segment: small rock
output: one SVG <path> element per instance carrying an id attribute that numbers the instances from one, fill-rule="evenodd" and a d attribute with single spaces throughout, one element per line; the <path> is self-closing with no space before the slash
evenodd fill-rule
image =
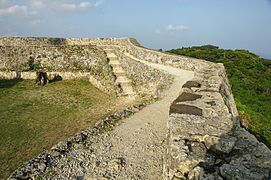
<path id="1" fill-rule="evenodd" d="M 193 166 L 194 167 L 199 163 L 196 161 L 187 160 L 181 164 L 178 168 L 178 171 L 184 175 L 187 174 L 192 170 L 193 170 Z"/>
<path id="2" fill-rule="evenodd" d="M 122 170 L 121 169 L 125 164 L 125 159 L 123 158 L 118 158 L 111 160 L 108 165 L 109 165 L 110 168 L 114 171 L 118 173 Z"/>
<path id="3" fill-rule="evenodd" d="M 40 171 L 41 172 L 45 172 L 46 168 L 46 164 L 42 163 L 41 162 L 38 166 L 38 168 Z"/>
<path id="4" fill-rule="evenodd" d="M 192 170 L 189 172 L 188 177 L 189 180 L 196 180 L 200 179 L 200 177 L 202 169 L 201 168 L 197 166 L 198 167 L 196 167 Z"/>
<path id="5" fill-rule="evenodd" d="M 178 172 L 177 171 L 174 175 L 174 177 L 175 177 L 181 180 L 186 180 L 186 178 L 182 173 Z"/>
<path id="6" fill-rule="evenodd" d="M 84 180 L 84 176 L 78 176 L 77 175 L 76 180 Z"/>
<path id="7" fill-rule="evenodd" d="M 223 135 L 222 137 L 218 137 L 210 136 L 205 139 L 205 144 L 208 149 L 212 149 L 214 151 L 218 153 L 225 153 L 227 154 L 231 152 L 234 146 L 236 141 L 237 141 L 237 138 L 227 135 Z"/>

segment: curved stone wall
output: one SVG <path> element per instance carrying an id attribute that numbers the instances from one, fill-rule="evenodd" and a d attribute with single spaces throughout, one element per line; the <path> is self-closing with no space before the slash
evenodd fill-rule
<path id="1" fill-rule="evenodd" d="M 120 60 L 121 64 L 127 75 L 129 79 L 131 79 L 133 83 L 133 86 L 138 95 L 142 97 L 146 97 L 151 96 L 157 98 L 155 97 L 160 97 L 161 94 L 163 90 L 167 88 L 171 84 L 172 84 L 174 77 L 166 73 L 159 70 L 155 69 L 140 62 L 134 60 L 123 53 L 119 51 L 118 53 L 117 53 Z"/>
<path id="2" fill-rule="evenodd" d="M 271 179 L 271 151 L 264 144 L 259 142 L 253 135 L 240 126 L 239 117 L 224 67 L 222 64 L 217 64 L 195 59 L 165 54 L 140 47 L 133 39 L 129 39 L 130 43 L 127 47 L 127 51 L 140 59 L 157 63 L 160 63 L 194 71 L 195 73 L 195 80 L 186 83 L 180 91 L 180 95 L 171 105 L 169 114 L 170 116 L 168 123 L 167 151 L 164 160 L 164 179 L 261 179 Z"/>
<path id="3" fill-rule="evenodd" d="M 186 83 L 180 91 L 179 97 L 170 105 L 170 116 L 168 121 L 167 148 L 164 160 L 164 179 L 271 179 L 271 151 L 264 144 L 259 142 L 256 138 L 240 126 L 239 118 L 225 70 L 223 65 L 181 56 L 177 56 L 148 49 L 142 47 L 133 39 L 97 38 L 99 39 L 60 39 L 10 38 L 0 38 L 0 45 L 17 45 L 18 42 L 23 43 L 28 43 L 32 45 L 39 45 L 43 40 L 51 46 L 53 42 L 56 45 L 78 45 L 82 46 L 95 45 L 105 48 L 107 46 L 116 47 L 120 54 L 128 53 L 139 59 L 156 63 L 159 63 L 193 71 L 195 72 L 195 79 Z M 136 68 L 132 70 L 132 66 L 140 67 L 140 65 L 130 59 L 122 58 L 123 67 L 132 77 L 133 71 L 140 73 Z M 138 83 L 143 79 L 139 78 Z"/>

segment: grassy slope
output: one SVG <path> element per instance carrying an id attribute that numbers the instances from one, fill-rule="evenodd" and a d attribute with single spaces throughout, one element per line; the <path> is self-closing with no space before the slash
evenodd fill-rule
<path id="1" fill-rule="evenodd" d="M 243 50 L 228 50 L 220 49 L 217 47 L 209 45 L 204 46 L 169 50 L 171 53 L 193 57 L 210 61 L 215 62 L 223 63 L 225 67 L 231 84 L 237 107 L 241 116 L 248 120 L 249 124 L 248 129 L 267 145 L 271 148 L 271 61 L 259 58 L 259 57 L 247 51 Z"/>
<path id="2" fill-rule="evenodd" d="M 116 98 L 103 93 L 93 86 L 86 80 L 74 81 L 63 81 L 50 84 L 43 87 L 35 85 L 33 81 L 5 80 L 0 80 L 0 156 L 0 179 L 6 177 L 21 164 L 49 148 L 61 140 L 76 133 L 80 130 L 92 125 L 98 120 L 109 114 L 116 105 Z"/>

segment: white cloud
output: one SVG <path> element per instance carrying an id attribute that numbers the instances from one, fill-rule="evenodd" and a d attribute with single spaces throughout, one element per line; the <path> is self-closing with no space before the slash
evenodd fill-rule
<path id="1" fill-rule="evenodd" d="M 86 9 L 94 8 L 100 6 L 103 2 L 103 0 L 98 0 L 92 3 L 88 1 L 78 2 L 77 2 L 74 0 L 61 0 L 57 1 L 45 0 L 29 0 L 29 3 L 32 8 L 37 10 L 42 8 L 47 9 L 54 11 L 60 11 L 64 12 L 77 11 L 88 10 Z"/>
<path id="2" fill-rule="evenodd" d="M 94 5 L 89 2 L 83 2 L 79 4 L 79 8 L 84 9 L 90 8 L 94 6 Z"/>
<path id="3" fill-rule="evenodd" d="M 28 0 L 27 3 L 22 5 L 20 4 L 12 3 L 16 1 L 6 0 L 0 0 L 0 16 L 25 15 L 24 16 L 30 15 L 34 15 L 38 14 L 41 9 L 54 11 L 57 12 L 61 11 L 64 12 L 68 12 L 81 11 L 89 9 L 98 7 L 99 6 L 103 3 L 103 0 L 97 0 L 93 2 L 85 1 L 81 2 L 77 2 L 74 0 L 60 0 L 56 1 L 48 0 Z"/>
<path id="4" fill-rule="evenodd" d="M 168 31 L 175 32 L 179 32 L 189 29 L 189 28 L 183 25 L 173 25 L 171 24 L 167 26 L 166 29 Z"/>
<path id="5" fill-rule="evenodd" d="M 34 9 L 40 9 L 44 7 L 46 2 L 46 0 L 45 1 L 43 0 L 30 0 L 29 5 L 30 3 L 30 6 Z"/>
<path id="6" fill-rule="evenodd" d="M 28 10 L 27 6 L 16 5 L 12 5 L 7 7 L 2 8 L 2 5 L 0 8 L 0 16 L 4 16 L 17 15 L 26 15 L 28 14 Z"/>
<path id="7" fill-rule="evenodd" d="M 99 0 L 94 3 L 87 2 L 87 1 L 79 3 L 67 3 L 61 4 L 58 6 L 59 10 L 64 11 L 80 11 L 85 10 L 96 7 L 100 6 L 103 3 L 101 2 L 103 1 Z"/>

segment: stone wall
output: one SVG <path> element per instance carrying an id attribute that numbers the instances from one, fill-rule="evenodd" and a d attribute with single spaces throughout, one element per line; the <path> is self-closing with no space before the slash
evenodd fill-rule
<path id="1" fill-rule="evenodd" d="M 62 75 L 64 79 L 69 79 L 80 78 L 83 73 L 87 73 L 90 75 L 86 78 L 90 78 L 91 82 L 102 90 L 108 93 L 116 93 L 116 88 L 113 82 L 114 76 L 112 70 L 107 61 L 106 55 L 102 49 L 98 47 L 89 45 L 83 46 L 72 45 L 58 46 L 29 46 L 22 44 L 20 47 L 18 43 L 17 46 L 0 46 L 0 71 L 3 71 L 0 75 L 1 78 L 7 78 L 12 71 L 21 72 L 22 75 L 21 78 L 26 79 L 35 79 L 33 74 L 33 78 L 28 78 L 28 74 L 31 72 L 41 71 L 50 72 L 57 72 Z M 13 77 L 15 75 L 10 75 Z M 29 73 L 25 72 L 28 71 Z"/>
<path id="2" fill-rule="evenodd" d="M 37 37 L 39 38 L 33 37 L 0 37 L 0 46 L 20 46 L 24 45 L 31 46 L 53 46 L 74 45 L 103 45 L 101 46 L 107 45 L 124 46 L 129 42 L 127 38 L 47 38 L 43 38 Z"/>
<path id="3" fill-rule="evenodd" d="M 224 66 L 213 66 L 197 72 L 194 80 L 186 83 L 182 88 L 180 96 L 171 104 L 170 111 L 167 151 L 165 158 L 164 171 L 165 179 L 259 179 L 270 179 L 271 165 L 271 152 L 265 145 L 261 143 L 252 135 L 240 126 L 238 116 L 231 92 L 225 78 L 226 76 Z"/>
<path id="4" fill-rule="evenodd" d="M 23 46 L 0 46 L 0 54 L 1 52 L 0 61 L 0 70 L 7 70 L 26 71 L 33 70 L 56 71 L 94 71 L 101 71 L 102 66 L 106 65 L 106 57 L 102 49 L 94 46 Z"/>
<path id="5" fill-rule="evenodd" d="M 142 97 L 149 96 L 156 97 L 160 97 L 162 91 L 168 87 L 172 83 L 174 78 L 170 75 L 166 73 L 155 69 L 140 62 L 134 60 L 127 56 L 126 56 L 122 53 L 117 53 L 123 68 L 126 71 L 128 78 L 132 80 L 134 89 L 137 93 L 139 95 Z"/>
<path id="6" fill-rule="evenodd" d="M 267 146 L 260 142 L 250 133 L 240 126 L 239 117 L 226 73 L 223 65 L 195 59 L 158 52 L 141 47 L 135 40 L 130 39 L 126 51 L 138 58 L 151 62 L 164 64 L 188 70 L 193 70 L 195 74 L 195 80 L 186 83 L 183 87 L 179 96 L 171 105 L 169 115 L 167 141 L 167 150 L 164 159 L 164 179 L 267 179 L 271 179 L 271 150 Z"/>
<path id="7" fill-rule="evenodd" d="M 139 46 L 135 39 L 127 39 L 130 41 L 128 42 L 126 51 L 137 58 L 155 63 L 158 63 L 168 65 L 187 70 L 196 71 L 202 68 L 207 67 L 213 63 L 209 62 L 202 60 L 191 58 L 189 57 L 172 55 L 168 53 L 165 53 L 156 51 Z"/>

